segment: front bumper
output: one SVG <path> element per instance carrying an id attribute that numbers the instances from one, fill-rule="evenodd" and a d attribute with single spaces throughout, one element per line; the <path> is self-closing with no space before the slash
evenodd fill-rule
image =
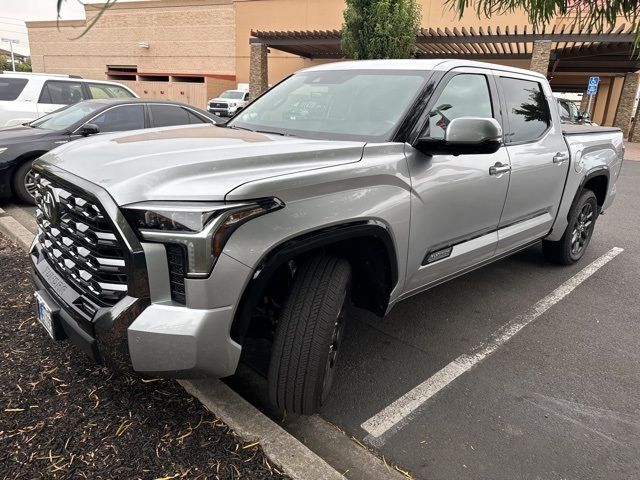
<path id="1" fill-rule="evenodd" d="M 31 247 L 32 276 L 36 289 L 55 313 L 62 339 L 68 338 L 96 362 L 110 366 L 117 370 L 132 370 L 153 375 L 178 378 L 194 378 L 206 376 L 222 377 L 234 374 L 240 355 L 241 348 L 230 336 L 236 302 L 250 269 L 227 256 L 219 260 L 215 270 L 220 275 L 213 289 L 212 276 L 205 280 L 190 279 L 187 295 L 189 308 L 171 300 L 168 264 L 165 247 L 160 244 L 140 243 L 112 198 L 101 188 L 52 165 L 46 165 L 46 169 L 37 160 L 35 167 L 58 184 L 79 191 L 93 203 L 101 205 L 104 215 L 111 220 L 113 231 L 125 247 L 125 263 L 127 271 L 127 293 L 111 306 L 98 308 L 88 313 L 82 300 L 86 295 L 71 278 L 66 278 L 64 273 L 53 268 L 43 250 L 38 236 Z"/>
<path id="2" fill-rule="evenodd" d="M 219 108 L 208 107 L 207 110 L 211 113 L 220 116 L 225 116 L 229 117 L 235 115 L 236 111 L 237 111 L 237 107 Z"/>

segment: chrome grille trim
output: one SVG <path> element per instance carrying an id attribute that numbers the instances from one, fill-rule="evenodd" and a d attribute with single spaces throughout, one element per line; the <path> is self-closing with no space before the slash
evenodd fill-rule
<path id="1" fill-rule="evenodd" d="M 85 310 L 89 313 L 100 307 L 112 306 L 127 294 L 127 270 L 125 260 L 125 252 L 113 231 L 110 222 L 103 214 L 98 204 L 80 192 L 63 186 L 47 178 L 39 173 L 35 173 L 36 192 L 35 197 L 37 205 L 36 220 L 38 227 L 38 239 L 42 252 L 52 267 L 91 303 Z M 51 200 L 52 196 L 56 204 L 52 209 Z"/>

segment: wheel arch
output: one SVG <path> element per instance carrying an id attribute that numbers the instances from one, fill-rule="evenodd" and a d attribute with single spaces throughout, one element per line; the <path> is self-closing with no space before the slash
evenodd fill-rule
<path id="1" fill-rule="evenodd" d="M 572 205 L 577 201 L 583 190 L 587 189 L 593 191 L 596 196 L 598 207 L 600 211 L 606 199 L 609 186 L 610 176 L 610 169 L 606 166 L 599 166 L 587 172 L 584 176 L 575 194 Z M 570 210 L 567 215 L 567 220 L 570 213 Z"/>
<path id="2" fill-rule="evenodd" d="M 351 265 L 353 277 L 352 290 L 352 299 L 355 305 L 370 311 L 379 316 L 384 316 L 389 303 L 390 295 L 398 281 L 398 265 L 395 244 L 391 233 L 386 225 L 376 220 L 363 220 L 335 225 L 302 234 L 274 247 L 263 255 L 243 293 L 231 327 L 231 336 L 235 341 L 242 343 L 252 320 L 252 312 L 273 275 L 291 260 L 303 258 L 314 253 L 327 252 L 348 260 Z"/>

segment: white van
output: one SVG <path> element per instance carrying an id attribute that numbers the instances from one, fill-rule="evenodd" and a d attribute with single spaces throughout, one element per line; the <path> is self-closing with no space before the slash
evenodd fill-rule
<path id="1" fill-rule="evenodd" d="M 17 125 L 28 122 L 67 105 L 93 98 L 138 98 L 136 94 L 128 88 L 120 84 L 106 81 L 83 79 L 79 76 L 32 73 L 0 72 L 0 127 L 6 126 Z"/>

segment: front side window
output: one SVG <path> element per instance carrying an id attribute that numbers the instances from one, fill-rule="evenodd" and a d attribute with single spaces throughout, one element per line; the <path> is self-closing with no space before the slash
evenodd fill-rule
<path id="1" fill-rule="evenodd" d="M 89 122 L 98 125 L 101 133 L 141 129 L 145 128 L 144 111 L 143 105 L 126 105 L 114 107 L 108 110 Z"/>
<path id="2" fill-rule="evenodd" d="M 46 104 L 53 104 L 66 105 L 73 104 L 85 99 L 81 83 L 68 81 L 47 81 L 44 85 L 40 96 L 39 103 Z"/>
<path id="3" fill-rule="evenodd" d="M 11 101 L 16 100 L 23 90 L 26 85 L 28 81 L 27 79 L 17 78 L 0 78 L 0 101 Z"/>
<path id="4" fill-rule="evenodd" d="M 412 71 L 364 70 L 329 70 L 307 71 L 296 74 L 266 92 L 227 124 L 231 127 L 310 138 L 339 140 L 384 141 L 389 139 L 424 86 L 428 72 Z"/>
<path id="5" fill-rule="evenodd" d="M 424 136 L 436 139 L 444 139 L 446 129 L 452 119 L 463 117 L 472 117 L 493 118 L 493 112 L 490 92 L 486 76 L 478 74 L 460 74 L 450 79 L 429 113 L 428 125 Z"/>
<path id="6" fill-rule="evenodd" d="M 129 91 L 122 87 L 115 85 L 96 83 L 89 83 L 88 85 L 93 99 L 97 99 L 120 98 L 132 98 L 134 97 Z"/>
<path id="7" fill-rule="evenodd" d="M 501 77 L 500 82 L 507 106 L 507 112 L 509 119 L 509 133 L 505 136 L 509 142 L 530 142 L 540 138 L 545 131 L 549 128 L 551 121 L 547 100 L 540 84 L 535 81 Z"/>

